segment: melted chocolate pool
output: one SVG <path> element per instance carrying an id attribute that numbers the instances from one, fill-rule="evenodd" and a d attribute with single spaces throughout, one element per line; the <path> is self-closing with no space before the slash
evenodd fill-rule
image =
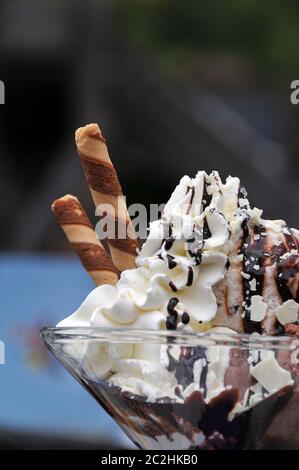
<path id="1" fill-rule="evenodd" d="M 175 403 L 167 399 L 152 403 L 145 401 L 142 397 L 122 392 L 118 387 L 111 387 L 106 383 L 85 382 L 85 385 L 95 398 L 135 442 L 137 446 L 150 449 L 165 449 L 170 448 L 183 450 L 188 449 L 210 450 L 227 449 L 299 449 L 299 443 L 298 429 L 299 423 L 299 391 L 294 392 L 292 387 L 286 387 L 258 404 L 253 408 L 235 417 L 232 421 L 228 421 L 228 415 L 238 401 L 239 393 L 238 389 L 234 388 L 222 392 L 206 405 L 202 395 L 198 390 L 194 392 L 182 403 Z"/>

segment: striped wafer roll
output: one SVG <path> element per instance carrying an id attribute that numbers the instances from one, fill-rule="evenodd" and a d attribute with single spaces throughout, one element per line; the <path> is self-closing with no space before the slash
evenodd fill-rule
<path id="1" fill-rule="evenodd" d="M 75 136 L 77 148 L 94 202 L 97 209 L 97 215 L 104 216 L 113 223 L 115 229 L 112 237 L 107 233 L 112 259 L 115 266 L 119 271 L 134 268 L 137 247 L 136 234 L 133 225 L 129 216 L 125 200 L 116 172 L 109 156 L 105 140 L 97 124 L 90 124 L 77 130 Z"/>
<path id="2" fill-rule="evenodd" d="M 52 205 L 52 210 L 57 221 L 65 233 L 68 240 L 80 258 L 83 265 L 95 283 L 96 285 L 109 284 L 115 284 L 118 279 L 116 270 L 111 260 L 98 238 L 86 213 L 77 198 L 71 195 L 66 195 L 54 201 Z"/>

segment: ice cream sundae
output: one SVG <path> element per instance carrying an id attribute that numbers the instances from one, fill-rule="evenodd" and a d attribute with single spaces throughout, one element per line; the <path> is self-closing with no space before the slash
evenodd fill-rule
<path id="1" fill-rule="evenodd" d="M 69 195 L 55 201 L 52 207 L 54 214 L 97 286 L 76 311 L 57 325 L 64 330 L 76 328 L 86 331 L 115 331 L 114 338 L 119 334 L 119 341 L 87 339 L 77 343 L 65 343 L 61 354 L 70 355 L 76 361 L 77 377 L 139 446 L 146 448 L 179 449 L 267 448 L 299 448 L 299 439 L 294 430 L 299 428 L 299 254 L 299 231 L 288 227 L 283 220 L 265 220 L 261 210 L 251 207 L 246 192 L 239 179 L 229 176 L 224 182 L 216 171 L 210 174 L 200 171 L 194 177 L 184 176 L 174 190 L 159 220 L 150 223 L 147 239 L 139 249 L 117 176 L 109 156 L 105 140 L 95 123 L 76 130 L 76 143 L 83 167 L 99 216 L 103 216 L 101 204 L 112 208 L 110 216 L 118 226 L 126 227 L 126 237 L 121 239 L 108 238 L 109 252 L 99 241 L 85 212 L 77 199 Z M 61 361 L 69 368 L 73 367 L 65 360 Z"/>

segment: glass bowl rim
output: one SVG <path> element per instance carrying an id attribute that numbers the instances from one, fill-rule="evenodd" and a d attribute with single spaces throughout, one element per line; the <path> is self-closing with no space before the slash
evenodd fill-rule
<path id="1" fill-rule="evenodd" d="M 180 330 L 162 330 L 101 327 L 79 326 L 65 327 L 43 327 L 40 331 L 43 341 L 48 345 L 56 343 L 68 343 L 76 341 L 93 341 L 123 343 L 140 343 L 178 345 L 188 347 L 204 346 L 202 347 L 219 346 L 235 347 L 239 349 L 254 349 L 258 350 L 262 349 L 275 350 L 291 350 L 299 348 L 299 338 L 286 335 L 282 336 L 265 336 L 253 333 L 253 334 L 230 332 L 215 332 L 211 331 L 197 332 L 188 332 Z"/>

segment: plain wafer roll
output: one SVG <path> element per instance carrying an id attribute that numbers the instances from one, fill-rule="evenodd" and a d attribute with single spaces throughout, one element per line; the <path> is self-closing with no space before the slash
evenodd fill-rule
<path id="1" fill-rule="evenodd" d="M 110 258 L 98 238 L 86 213 L 77 198 L 71 195 L 66 195 L 54 201 L 51 207 L 56 220 L 63 230 L 68 240 L 79 257 L 83 265 L 97 286 L 104 284 L 115 284 L 118 279 L 117 272 Z"/>
<path id="2" fill-rule="evenodd" d="M 105 140 L 98 125 L 96 124 L 90 124 L 77 129 L 75 136 L 77 148 L 83 167 L 84 171 L 99 216 L 106 215 L 115 224 L 114 237 L 110 237 L 108 232 L 108 241 L 113 262 L 116 268 L 121 272 L 126 269 L 131 269 L 135 267 L 135 261 L 137 245 L 136 234 L 133 225 L 129 216 L 122 190 L 115 170 L 109 156 Z M 101 211 L 101 205 L 105 205 L 105 210 Z"/>

